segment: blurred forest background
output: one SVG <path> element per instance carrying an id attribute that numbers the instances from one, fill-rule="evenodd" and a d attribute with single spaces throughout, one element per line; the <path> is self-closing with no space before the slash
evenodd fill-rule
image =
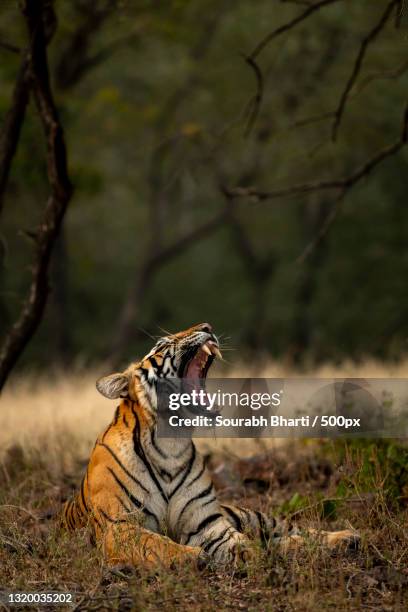
<path id="1" fill-rule="evenodd" d="M 408 179 L 407 125 L 403 123 L 408 87 L 407 35 L 408 20 L 403 2 L 382 0 L 271 1 L 223 0 L 148 2 L 137 0 L 60 0 L 45 4 L 44 27 L 47 38 L 51 89 L 65 135 L 69 175 L 74 191 L 52 253 L 49 277 L 51 290 L 41 323 L 18 363 L 19 368 L 86 364 L 111 358 L 123 362 L 143 353 L 152 343 L 147 333 L 160 336 L 162 328 L 175 331 L 206 319 L 243 354 L 266 354 L 300 364 L 369 356 L 394 360 L 406 353 L 408 333 L 407 183 Z M 33 232 L 41 220 L 49 193 L 45 142 L 38 109 L 31 95 L 1 202 L 0 333 L 3 341 L 18 318 L 32 278 Z M 27 25 L 17 2 L 5 1 L 0 7 L 0 113 L 6 122 L 28 38 Z"/>

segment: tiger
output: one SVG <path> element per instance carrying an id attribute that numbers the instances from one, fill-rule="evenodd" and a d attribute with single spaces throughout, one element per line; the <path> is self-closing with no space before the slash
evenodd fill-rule
<path id="1" fill-rule="evenodd" d="M 199 566 L 210 562 L 224 568 L 246 562 L 254 556 L 253 540 L 272 544 L 285 551 L 303 544 L 310 537 L 317 538 L 331 548 L 344 544 L 354 549 L 360 538 L 353 530 L 331 532 L 314 530 L 303 536 L 295 526 L 259 511 L 220 502 L 204 457 L 197 449 L 191 438 L 164 438 L 157 435 L 158 410 L 157 403 L 157 388 L 160 381 L 178 378 L 188 380 L 197 377 L 204 380 L 214 360 L 221 357 L 219 342 L 210 324 L 202 323 L 183 331 L 162 337 L 144 358 L 128 366 L 125 370 L 102 377 L 96 383 L 97 390 L 106 398 L 120 400 L 111 423 L 97 439 L 78 493 L 63 506 L 61 524 L 70 531 L 90 525 L 93 540 L 102 548 L 107 565 L 144 566 L 149 568 L 168 567 L 189 561 Z"/>

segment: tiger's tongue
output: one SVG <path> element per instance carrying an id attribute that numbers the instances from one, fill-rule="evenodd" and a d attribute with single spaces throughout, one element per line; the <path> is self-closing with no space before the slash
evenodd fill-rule
<path id="1" fill-rule="evenodd" d="M 200 348 L 195 357 L 191 361 L 187 368 L 186 377 L 191 378 L 199 378 L 203 377 L 204 367 L 206 363 L 206 355 Z"/>

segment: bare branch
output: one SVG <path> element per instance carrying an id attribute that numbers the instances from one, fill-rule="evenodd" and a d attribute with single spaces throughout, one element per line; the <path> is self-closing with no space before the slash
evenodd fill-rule
<path id="1" fill-rule="evenodd" d="M 231 207 L 228 216 L 228 226 L 232 229 L 235 243 L 243 261 L 248 271 L 249 275 L 253 277 L 257 284 L 266 280 L 272 274 L 275 261 L 275 255 L 270 253 L 263 257 L 258 255 L 252 244 L 243 224 L 239 222 Z"/>
<path id="2" fill-rule="evenodd" d="M 248 116 L 247 125 L 245 129 L 245 136 L 249 135 L 256 120 L 259 110 L 260 105 L 263 97 L 264 87 L 264 81 L 262 72 L 260 68 L 256 62 L 253 58 L 249 56 L 244 59 L 253 70 L 255 75 L 256 81 L 256 91 L 253 97 L 250 101 L 248 105 Z"/>
<path id="3" fill-rule="evenodd" d="M 63 132 L 50 88 L 47 52 L 46 48 L 48 40 L 44 31 L 43 16 L 43 2 L 36 0 L 25 0 L 22 8 L 28 29 L 30 44 L 28 59 L 28 71 L 29 85 L 34 95 L 47 142 L 47 171 L 50 188 L 50 195 L 45 208 L 43 216 L 35 235 L 36 252 L 32 269 L 32 279 L 28 294 L 24 302 L 19 316 L 6 338 L 0 353 L 0 391 L 8 376 L 40 323 L 46 303 L 49 289 L 48 282 L 48 270 L 50 258 L 72 191 L 67 169 L 66 151 Z"/>
<path id="4" fill-rule="evenodd" d="M 306 19 L 311 15 L 324 7 L 335 3 L 342 0 L 320 0 L 320 1 L 310 5 L 306 10 L 288 22 L 280 26 L 271 32 L 261 40 L 249 55 L 250 59 L 256 59 L 270 42 L 282 34 L 290 30 Z"/>
<path id="5" fill-rule="evenodd" d="M 284 3 L 289 4 L 293 4 L 301 6 L 307 6 L 309 7 L 313 5 L 313 4 L 311 1 L 307 0 L 279 0 L 282 4 Z"/>
<path id="6" fill-rule="evenodd" d="M 376 71 L 369 74 L 363 79 L 361 81 L 359 85 L 354 87 L 352 92 L 350 92 L 349 101 L 355 98 L 373 82 L 379 80 L 397 80 L 408 71 L 408 61 L 405 61 L 396 68 L 382 71 Z M 290 125 L 290 129 L 294 129 L 323 121 L 329 119 L 333 119 L 336 115 L 336 110 L 335 110 L 307 117 L 306 118 L 297 120 Z"/>
<path id="7" fill-rule="evenodd" d="M 238 221 L 235 215 L 231 213 L 229 216 L 228 221 L 229 225 L 233 231 L 235 243 L 249 272 L 251 274 L 258 265 L 257 255 L 243 227 Z"/>
<path id="8" fill-rule="evenodd" d="M 75 3 L 75 8 L 81 19 L 80 24 L 74 31 L 68 40 L 65 47 L 56 64 L 55 73 L 56 85 L 59 90 L 67 90 L 79 81 L 86 72 L 94 66 L 100 63 L 106 57 L 103 51 L 101 59 L 97 56 L 90 58 L 88 54 L 92 38 L 102 27 L 111 14 L 116 10 L 116 2 L 108 2 L 101 6 L 92 0 L 86 0 L 86 2 L 79 2 Z"/>
<path id="9" fill-rule="evenodd" d="M 296 260 L 296 263 L 302 264 L 309 256 L 326 235 L 337 217 L 337 216 L 346 194 L 346 191 L 341 191 L 335 200 L 333 205 L 331 209 L 324 220 L 322 225 L 316 235 L 306 246 Z"/>
<path id="10" fill-rule="evenodd" d="M 256 60 L 259 55 L 270 42 L 284 33 L 290 30 L 319 10 L 325 6 L 329 5 L 342 0 L 322 0 L 313 4 L 307 3 L 307 7 L 305 11 L 293 19 L 272 31 L 257 45 L 249 55 L 245 56 L 245 60 L 251 67 L 255 73 L 257 84 L 256 92 L 250 102 L 249 107 L 249 116 L 245 130 L 245 136 L 249 135 L 259 113 L 263 95 L 263 77 L 262 72 Z M 284 2 L 289 0 L 280 0 Z"/>
<path id="11" fill-rule="evenodd" d="M 228 211 L 225 207 L 221 212 L 211 219 L 187 233 L 148 258 L 143 264 L 141 269 L 128 293 L 126 301 L 122 309 L 120 320 L 115 336 L 111 353 L 111 358 L 114 363 L 118 361 L 120 357 L 124 339 L 128 339 L 131 335 L 133 323 L 136 320 L 144 298 L 155 277 L 154 272 L 163 265 L 167 264 L 178 255 L 203 238 L 209 235 L 220 227 L 225 219 Z"/>
<path id="12" fill-rule="evenodd" d="M 328 232 L 336 217 L 345 198 L 351 189 L 361 180 L 366 177 L 380 164 L 386 159 L 396 154 L 408 143 L 408 103 L 404 110 L 400 137 L 397 141 L 381 150 L 363 164 L 352 174 L 345 178 L 307 183 L 268 192 L 258 190 L 252 187 L 244 187 L 228 188 L 220 186 L 224 194 L 230 201 L 239 198 L 250 198 L 260 201 L 270 199 L 275 199 L 313 193 L 321 191 L 337 191 L 338 193 L 333 204 L 320 229 L 296 260 L 297 263 L 303 263 Z"/>
<path id="13" fill-rule="evenodd" d="M 133 330 L 133 326 L 145 298 L 154 280 L 156 272 L 169 261 L 218 228 L 225 217 L 225 210 L 221 211 L 210 220 L 194 228 L 185 235 L 166 245 L 165 236 L 166 225 L 163 221 L 166 201 L 166 193 L 178 178 L 183 167 L 179 165 L 169 178 L 165 176 L 164 163 L 169 153 L 181 137 L 175 135 L 167 136 L 168 127 L 174 122 L 174 118 L 187 97 L 194 93 L 194 89 L 202 77 L 201 63 L 210 49 L 223 15 L 231 8 L 230 0 L 223 0 L 217 11 L 208 14 L 206 21 L 189 53 L 193 67 L 188 71 L 185 79 L 165 100 L 155 124 L 155 136 L 157 144 L 150 157 L 148 169 L 149 201 L 149 216 L 150 222 L 148 230 L 149 240 L 144 261 L 127 293 L 118 318 L 113 339 L 112 361 L 117 362 Z"/>
<path id="14" fill-rule="evenodd" d="M 320 229 L 317 234 L 309 243 L 297 259 L 295 263 L 303 263 L 321 241 L 327 233 L 336 218 L 342 204 L 349 190 L 354 184 L 341 190 L 334 203 L 331 210 L 326 217 Z M 391 155 L 393 155 L 399 151 L 399 149 L 407 143 L 408 129 L 408 106 L 407 106 L 404 113 L 403 126 L 399 143 L 396 143 L 387 149 L 383 149 L 383 156 L 377 155 L 377 157 L 370 161 L 373 163 L 375 159 L 375 165 L 379 163 Z M 369 173 L 373 167 L 373 165 L 369 166 L 369 163 L 368 163 L 360 169 L 360 177 L 356 179 L 359 180 L 368 172 L 364 172 L 367 168 Z"/>
<path id="15" fill-rule="evenodd" d="M 4 49 L 5 50 L 16 54 L 20 54 L 21 53 L 21 49 L 18 47 L 10 43 L 4 41 L 0 41 L 0 48 Z"/>
<path id="16" fill-rule="evenodd" d="M 246 224 L 240 221 L 236 213 L 234 200 L 226 196 L 226 204 L 227 208 L 226 225 L 231 231 L 236 251 L 246 270 L 249 285 L 252 294 L 251 307 L 248 313 L 247 322 L 243 331 L 245 335 L 245 341 L 254 349 L 259 348 L 262 344 L 262 331 L 265 321 L 267 310 L 267 304 L 266 293 L 269 281 L 275 270 L 276 258 L 275 253 L 273 249 L 264 254 L 258 253 L 252 241 Z"/>
<path id="17" fill-rule="evenodd" d="M 264 82 L 262 72 L 256 60 L 259 55 L 269 43 L 282 34 L 292 29 L 305 20 L 311 15 L 326 6 L 342 0 L 323 0 L 315 3 L 303 2 L 303 0 L 279 0 L 283 3 L 299 4 L 307 7 L 304 11 L 288 22 L 280 26 L 271 32 L 263 39 L 258 44 L 249 55 L 245 57 L 246 62 L 251 66 L 255 73 L 257 84 L 256 92 L 250 102 L 249 107 L 249 116 L 245 130 L 246 136 L 250 133 L 258 115 L 263 96 Z M 403 5 L 402 0 L 391 0 L 387 6 L 379 21 L 363 40 L 353 66 L 352 72 L 347 82 L 339 103 L 337 109 L 296 123 L 296 127 L 305 125 L 329 118 L 334 118 L 332 133 L 332 141 L 336 139 L 339 127 L 352 89 L 360 73 L 368 47 L 382 31 L 395 7 L 396 9 L 396 26 L 399 27 L 403 12 Z"/>
<path id="18" fill-rule="evenodd" d="M 12 161 L 16 152 L 23 122 L 29 98 L 29 94 L 27 84 L 27 61 L 24 57 L 19 71 L 13 92 L 11 106 L 6 116 L 0 138 L 0 214 L 3 207 L 4 196 L 7 184 Z"/>
<path id="19" fill-rule="evenodd" d="M 331 181 L 321 181 L 313 183 L 305 183 L 291 187 L 287 187 L 271 191 L 263 191 L 253 187 L 239 187 L 229 188 L 222 185 L 222 190 L 225 195 L 230 198 L 249 198 L 255 201 L 259 201 L 277 199 L 288 197 L 293 197 L 299 195 L 310 193 L 322 190 L 337 190 L 343 188 L 345 179 L 336 179 Z"/>
<path id="20" fill-rule="evenodd" d="M 148 265 L 150 270 L 158 265 L 162 262 L 166 262 L 175 257 L 188 247 L 209 234 L 220 226 L 225 219 L 227 211 L 223 210 L 210 220 L 195 228 L 171 244 L 165 247 L 157 254 L 151 258 Z"/>
<path id="21" fill-rule="evenodd" d="M 398 4 L 396 13 L 395 22 L 395 26 L 397 29 L 400 28 L 402 20 L 404 16 L 405 7 L 404 5 L 404 1 L 406 0 L 398 0 Z"/>
<path id="22" fill-rule="evenodd" d="M 394 143 L 379 151 L 352 174 L 348 177 L 336 179 L 305 183 L 272 191 L 262 191 L 252 187 L 242 187 L 228 188 L 222 185 L 222 189 L 225 195 L 230 198 L 239 198 L 246 197 L 254 199 L 257 201 L 277 199 L 287 197 L 291 197 L 321 191 L 336 191 L 349 190 L 364 177 L 368 176 L 374 168 L 387 158 L 399 152 L 402 147 L 406 144 L 408 132 L 408 103 L 404 111 L 403 120 L 400 138 Z"/>
<path id="23" fill-rule="evenodd" d="M 406 60 L 396 68 L 391 69 L 382 71 L 378 71 L 368 74 L 365 78 L 361 80 L 360 84 L 354 88 L 354 94 L 349 97 L 352 99 L 358 95 L 370 84 L 375 81 L 380 80 L 397 80 L 407 72 L 408 68 L 408 60 Z"/>
<path id="24" fill-rule="evenodd" d="M 379 21 L 369 33 L 365 37 L 361 43 L 359 51 L 356 57 L 352 71 L 340 99 L 338 107 L 335 113 L 335 117 L 332 130 L 332 140 L 335 141 L 337 137 L 339 128 L 351 90 L 359 75 L 369 46 L 383 30 L 394 9 L 399 5 L 399 0 L 391 0 L 387 6 Z"/>
<path id="25" fill-rule="evenodd" d="M 306 126 L 311 124 L 320 122 L 328 119 L 332 119 L 335 115 L 335 111 L 327 111 L 327 112 L 314 115 L 296 121 L 290 125 L 290 129 L 295 129 Z"/>
<path id="26" fill-rule="evenodd" d="M 122 37 L 105 46 L 94 55 L 84 60 L 78 73 L 76 78 L 78 79 L 83 77 L 88 72 L 92 69 L 95 68 L 111 57 L 118 49 L 122 48 L 131 43 L 139 40 L 141 35 L 134 33 Z"/>

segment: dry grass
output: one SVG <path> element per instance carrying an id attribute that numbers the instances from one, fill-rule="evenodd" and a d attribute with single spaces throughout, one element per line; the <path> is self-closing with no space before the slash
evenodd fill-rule
<path id="1" fill-rule="evenodd" d="M 406 501 L 408 497 L 404 476 L 408 466 L 400 460 L 404 453 L 392 445 L 377 449 L 375 444 L 358 448 L 327 442 L 292 442 L 241 440 L 230 443 L 226 440 L 201 442 L 201 448 L 211 455 L 210 462 L 220 497 L 271 512 L 297 515 L 300 524 L 333 528 L 352 526 L 361 532 L 363 539 L 362 551 L 351 555 L 331 554 L 311 542 L 303 551 L 281 558 L 273 551 L 259 551 L 258 561 L 248 568 L 246 575 L 200 573 L 188 567 L 152 575 L 139 570 L 133 574 L 111 573 L 105 568 L 99 552 L 89 544 L 87 532 L 79 532 L 73 536 L 59 533 L 51 516 L 77 485 L 96 436 L 111 418 L 114 405 L 97 394 L 93 384 L 99 373 L 88 373 L 44 380 L 26 379 L 10 385 L 1 399 L 0 457 L 0 585 L 2 589 L 38 591 L 75 591 L 78 610 L 124 610 L 193 609 L 199 611 L 239 609 L 250 610 L 405 610 L 408 599 L 408 546 Z M 313 372 L 313 376 L 404 376 L 408 365 L 402 364 L 391 369 L 367 363 L 359 367 L 349 365 Z M 286 376 L 295 374 L 271 364 L 261 373 L 270 376 Z M 234 376 L 244 375 L 244 370 L 236 369 Z"/>
<path id="2" fill-rule="evenodd" d="M 102 397 L 95 389 L 95 380 L 106 372 L 100 370 L 64 374 L 59 372 L 44 377 L 30 376 L 12 380 L 3 393 L 0 400 L 1 411 L 0 432 L 0 455 L 9 445 L 17 443 L 32 448 L 42 448 L 46 443 L 48 452 L 53 453 L 52 442 L 62 433 L 74 438 L 78 456 L 87 456 L 94 443 L 95 438 L 111 419 L 113 410 L 113 403 Z M 385 378 L 389 377 L 400 378 L 408 378 L 408 359 L 396 364 L 386 364 L 372 360 L 367 360 L 360 364 L 346 362 L 339 366 L 326 364 L 307 372 L 300 372 L 284 364 L 265 360 L 259 364 L 251 366 L 241 364 L 231 368 L 222 364 L 212 367 L 212 377 L 222 376 L 237 377 L 272 377 L 311 376 L 315 378 L 370 377 Z M 237 444 L 224 439 L 215 442 L 203 441 L 201 446 L 208 448 L 212 446 L 235 449 Z M 247 455 L 253 453 L 253 440 L 240 440 L 240 454 Z M 264 445 L 274 447 L 279 441 L 264 441 Z M 57 448 L 57 457 L 60 461 L 61 448 Z"/>

